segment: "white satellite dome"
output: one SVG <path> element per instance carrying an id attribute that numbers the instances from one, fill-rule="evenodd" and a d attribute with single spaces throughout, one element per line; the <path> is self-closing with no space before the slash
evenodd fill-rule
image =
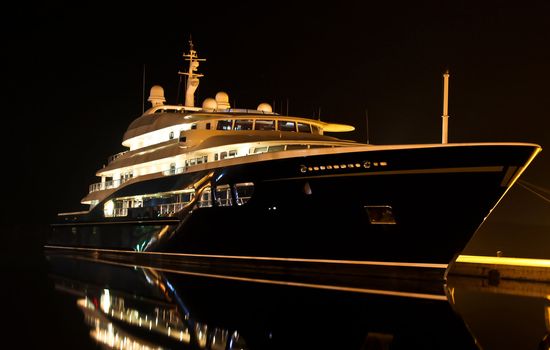
<path id="1" fill-rule="evenodd" d="M 147 101 L 151 102 L 153 107 L 155 107 L 163 105 L 166 100 L 164 96 L 164 90 L 161 86 L 157 85 L 154 85 L 150 90 L 150 95 Z"/>
<path id="2" fill-rule="evenodd" d="M 270 104 L 266 103 L 260 103 L 257 108 L 258 111 L 260 111 L 268 113 L 272 113 L 272 106 Z"/>
<path id="3" fill-rule="evenodd" d="M 207 98 L 203 101 L 202 106 L 202 108 L 205 110 L 215 110 L 218 108 L 218 104 L 214 98 Z"/>
<path id="4" fill-rule="evenodd" d="M 229 97 L 228 94 L 222 91 L 221 91 L 217 93 L 215 97 L 215 100 L 219 109 L 227 109 L 231 108 L 229 101 Z"/>

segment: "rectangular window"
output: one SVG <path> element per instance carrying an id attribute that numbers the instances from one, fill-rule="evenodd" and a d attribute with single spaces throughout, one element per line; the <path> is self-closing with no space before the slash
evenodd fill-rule
<path id="1" fill-rule="evenodd" d="M 194 123 L 191 125 L 191 129 L 194 130 L 198 129 L 197 128 L 197 124 L 195 123 Z"/>
<path id="2" fill-rule="evenodd" d="M 274 146 L 269 146 L 268 151 L 269 152 L 274 152 L 283 151 L 285 146 L 283 145 L 278 145 Z"/>
<path id="3" fill-rule="evenodd" d="M 311 133 L 311 131 L 310 124 L 309 124 L 298 122 L 297 124 L 298 130 L 299 132 L 306 133 Z"/>
<path id="4" fill-rule="evenodd" d="M 275 121 L 273 120 L 258 120 L 258 118 L 255 122 L 255 130 L 275 130 Z"/>
<path id="5" fill-rule="evenodd" d="M 237 150 L 230 150 L 228 156 L 229 157 L 236 157 L 237 155 Z"/>
<path id="6" fill-rule="evenodd" d="M 286 146 L 286 150 L 292 150 L 303 149 L 307 149 L 308 147 L 307 145 L 299 144 L 293 144 L 295 145 L 290 144 Z"/>
<path id="7" fill-rule="evenodd" d="M 268 147 L 258 147 L 254 148 L 254 153 L 263 153 L 268 151 Z"/>
<path id="8" fill-rule="evenodd" d="M 253 120 L 235 120 L 234 126 L 234 130 L 252 130 L 253 128 Z"/>
<path id="9" fill-rule="evenodd" d="M 251 181 L 246 183 L 239 183 L 235 184 L 235 188 L 237 193 L 237 203 L 238 205 L 242 205 L 248 202 L 252 196 L 254 191 L 254 185 Z"/>
<path id="10" fill-rule="evenodd" d="M 295 132 L 296 130 L 295 123 L 292 121 L 285 121 L 279 120 L 278 123 L 278 130 L 281 131 L 291 131 Z"/>
<path id="11" fill-rule="evenodd" d="M 232 205 L 231 194 L 230 186 L 228 185 L 221 185 L 216 187 L 216 196 L 217 204 L 220 206 L 230 206 Z"/>
<path id="12" fill-rule="evenodd" d="M 209 130 L 211 129 L 211 123 L 206 123 L 206 129 Z"/>
<path id="13" fill-rule="evenodd" d="M 220 159 L 222 160 L 226 158 L 227 158 L 227 152 L 223 151 L 225 152 L 221 152 L 220 155 Z"/>
<path id="14" fill-rule="evenodd" d="M 219 120 L 217 123 L 217 130 L 231 130 L 233 121 L 231 120 Z"/>
<path id="15" fill-rule="evenodd" d="M 364 207 L 367 213 L 371 224 L 397 224 L 393 213 L 392 207 L 388 205 L 368 205 Z"/>

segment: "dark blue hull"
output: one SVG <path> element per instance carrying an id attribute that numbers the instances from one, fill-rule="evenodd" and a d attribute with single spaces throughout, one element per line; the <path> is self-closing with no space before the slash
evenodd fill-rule
<path id="1" fill-rule="evenodd" d="M 155 218 L 143 209 L 129 213 L 127 218 L 101 218 L 101 203 L 87 215 L 66 220 L 54 225 L 47 245 L 55 246 L 212 255 L 424 263 L 447 263 L 462 250 L 484 219 L 540 148 L 533 145 L 466 145 L 453 147 L 416 148 L 315 155 L 248 163 L 169 176 L 123 187 L 109 198 L 182 189 L 207 176 L 210 186 L 254 182 L 254 195 L 245 205 L 219 206 L 192 208 L 170 218 Z M 375 218 L 378 208 L 390 208 L 388 221 Z"/>

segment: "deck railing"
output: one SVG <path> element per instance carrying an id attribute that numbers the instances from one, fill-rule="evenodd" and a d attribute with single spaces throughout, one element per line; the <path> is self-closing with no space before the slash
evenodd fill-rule
<path id="1" fill-rule="evenodd" d="M 114 155 L 109 156 L 108 159 L 108 164 L 112 162 L 128 152 L 129 152 L 127 149 L 126 151 L 120 152 Z"/>
<path id="2" fill-rule="evenodd" d="M 95 183 L 89 186 L 89 193 L 91 193 L 97 191 L 120 187 L 119 186 L 124 182 L 129 180 L 129 178 L 125 179 L 120 179 L 108 181 L 103 182 Z"/>

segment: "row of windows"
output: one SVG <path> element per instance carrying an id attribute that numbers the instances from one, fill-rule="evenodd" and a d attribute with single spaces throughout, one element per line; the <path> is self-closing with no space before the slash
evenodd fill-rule
<path id="1" fill-rule="evenodd" d="M 234 120 L 218 120 L 216 130 L 237 130 L 241 131 L 246 130 L 268 130 L 274 131 L 274 130 L 294 132 L 311 133 L 319 134 L 319 129 L 317 126 L 306 123 L 285 120 L 243 119 L 238 119 Z"/>
<path id="2" fill-rule="evenodd" d="M 110 200 L 104 204 L 104 213 L 105 217 L 123 217 L 127 216 L 136 217 L 146 217 L 169 216 L 177 212 L 182 209 L 194 199 L 195 195 L 195 191 L 187 191 L 179 194 L 163 193 L 148 197 L 140 197 Z M 213 206 L 213 199 L 216 199 L 215 206 L 241 206 L 248 202 L 254 193 L 254 184 L 250 182 L 236 183 L 233 188 L 229 185 L 219 185 L 214 187 L 214 197 L 212 194 L 212 189 L 210 185 L 203 191 L 200 198 L 198 198 L 196 203 L 198 207 L 209 207 Z"/>
<path id="3" fill-rule="evenodd" d="M 266 146 L 251 148 L 250 151 L 251 154 L 270 152 L 275 152 L 287 150 L 292 150 L 319 148 L 327 148 L 332 147 L 334 146 L 324 145 L 319 145 L 297 144 L 288 144 L 286 145 L 280 145 Z"/>
<path id="4" fill-rule="evenodd" d="M 294 132 L 307 133 L 320 134 L 320 129 L 316 126 L 307 123 L 283 120 L 277 120 L 243 119 L 231 120 L 218 120 L 216 126 L 216 130 L 234 130 L 239 131 L 254 130 L 279 131 Z M 208 122 L 203 125 L 206 130 L 210 130 L 212 127 L 212 123 Z M 174 131 L 169 131 L 169 140 L 175 139 L 175 135 Z M 197 122 L 191 125 L 191 130 L 196 130 L 198 126 Z"/>

